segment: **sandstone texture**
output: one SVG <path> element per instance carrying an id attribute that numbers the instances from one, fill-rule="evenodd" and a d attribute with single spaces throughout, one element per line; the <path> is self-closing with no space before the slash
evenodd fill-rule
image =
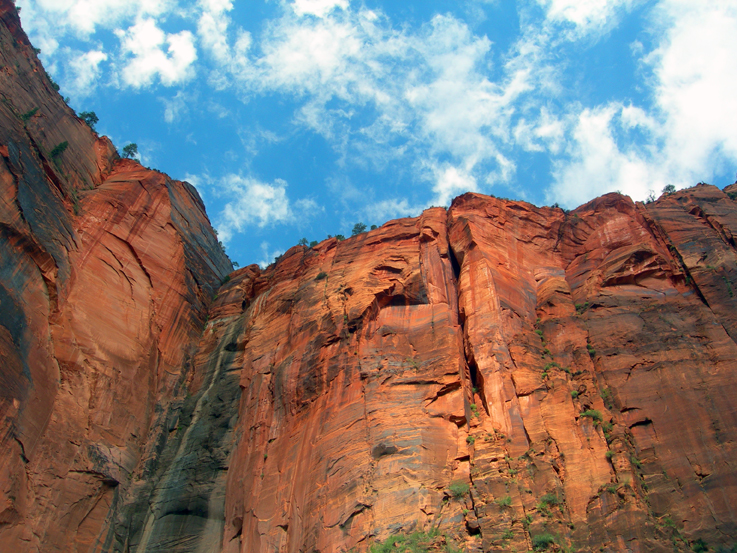
<path id="1" fill-rule="evenodd" d="M 448 545 L 468 553 L 539 550 L 630 553 L 730 549 L 737 544 L 737 299 L 737 183 L 723 190 L 703 183 L 644 205 L 611 193 L 569 212 L 475 194 L 461 195 L 448 209 L 434 208 L 340 242 L 333 237 L 312 248 L 294 246 L 275 265 L 232 270 L 193 187 L 119 157 L 110 141 L 93 133 L 60 99 L 22 31 L 12 3 L 0 0 L 0 441 L 0 551 L 298 553 L 364 552 L 395 535 L 438 529 L 431 551 Z"/>
<path id="2" fill-rule="evenodd" d="M 162 441 L 168 438 L 167 419 L 185 396 L 184 384 L 191 375 L 194 353 L 212 297 L 231 266 L 219 246 L 195 189 L 128 160 L 120 160 L 111 143 L 90 130 L 59 97 L 19 25 L 14 5 L 6 1 L 0 3 L 0 253 L 0 540 L 2 551 L 88 551 L 119 543 L 113 538 L 128 504 L 153 487 L 144 479 L 158 467 Z"/>

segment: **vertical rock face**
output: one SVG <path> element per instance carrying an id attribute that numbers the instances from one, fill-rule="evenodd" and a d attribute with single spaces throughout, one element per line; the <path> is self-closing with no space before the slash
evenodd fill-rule
<path id="1" fill-rule="evenodd" d="M 190 186 L 118 158 L 109 140 L 97 137 L 65 104 L 55 91 L 21 29 L 14 6 L 8 1 L 0 2 L 0 183 L 0 356 L 2 360 L 0 395 L 0 549 L 11 551 L 86 551 L 104 547 L 107 529 L 116 524 L 125 507 L 145 485 L 138 483 L 157 466 L 162 442 L 169 435 L 165 420 L 183 392 L 208 306 L 222 278 L 231 268 L 211 229 L 199 197 Z"/>
<path id="2" fill-rule="evenodd" d="M 736 258 L 737 187 L 696 186 L 645 205 L 612 193 L 569 212 L 468 193 L 456 199 L 449 210 L 435 208 L 341 242 L 331 238 L 314 248 L 294 247 L 265 271 L 253 265 L 232 273 L 194 188 L 118 157 L 110 141 L 93 133 L 62 101 L 36 58 L 9 0 L 0 0 L 0 437 L 0 551 L 359 552 L 396 534 L 439 529 L 443 541 L 468 552 L 537 550 L 667 552 L 737 544 L 737 408 L 732 398 L 737 380 Z"/>

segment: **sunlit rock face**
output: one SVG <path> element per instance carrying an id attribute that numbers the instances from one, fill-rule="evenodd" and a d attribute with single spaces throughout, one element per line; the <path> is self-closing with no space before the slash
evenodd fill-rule
<path id="1" fill-rule="evenodd" d="M 24 35 L 11 1 L 0 0 L 0 441 L 0 551 L 79 552 L 360 552 L 396 534 L 439 529 L 434 547 L 447 543 L 466 552 L 550 550 L 660 553 L 737 544 L 736 264 L 737 187 L 696 186 L 645 205 L 611 193 L 570 212 L 473 194 L 458 197 L 448 210 L 439 207 L 342 241 L 329 239 L 312 248 L 296 246 L 264 271 L 253 265 L 232 273 L 194 188 L 118 156 L 110 141 L 93 133 L 60 99 Z"/>

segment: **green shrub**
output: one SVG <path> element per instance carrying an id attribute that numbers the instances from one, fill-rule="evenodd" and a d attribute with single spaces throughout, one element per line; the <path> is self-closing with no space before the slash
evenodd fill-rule
<path id="1" fill-rule="evenodd" d="M 309 243 L 309 247 L 312 248 L 316 247 L 318 245 L 318 241 L 316 240 L 314 240 Z"/>
<path id="2" fill-rule="evenodd" d="M 122 157 L 131 159 L 138 155 L 138 148 L 136 143 L 130 143 L 124 147 L 122 151 Z"/>
<path id="3" fill-rule="evenodd" d="M 596 351 L 593 347 L 592 345 L 587 343 L 587 349 L 589 354 L 592 358 L 596 356 Z"/>
<path id="4" fill-rule="evenodd" d="M 503 496 L 505 497 L 498 498 L 496 501 L 497 505 L 501 507 L 510 507 L 512 503 L 512 501 L 511 496 Z"/>
<path id="5" fill-rule="evenodd" d="M 612 459 L 615 453 L 614 451 L 608 450 L 605 455 L 607 459 Z"/>
<path id="6" fill-rule="evenodd" d="M 600 423 L 602 420 L 602 415 L 600 411 L 596 410 L 586 410 L 580 414 L 580 417 L 586 417 L 590 418 L 596 423 Z"/>
<path id="7" fill-rule="evenodd" d="M 83 120 L 94 132 L 95 129 L 95 125 L 99 122 L 99 118 L 96 116 L 95 112 L 89 111 L 90 112 L 86 111 L 79 113 L 79 118 Z"/>
<path id="8" fill-rule="evenodd" d="M 581 304 L 575 304 L 576 313 L 581 314 L 586 311 L 589 307 L 589 303 L 587 300 L 585 303 Z"/>
<path id="9" fill-rule="evenodd" d="M 50 153 L 51 158 L 56 158 L 62 154 L 67 148 L 68 147 L 68 143 L 67 141 L 63 141 L 52 149 Z"/>
<path id="10" fill-rule="evenodd" d="M 553 493 L 547 493 L 540 498 L 540 502 L 551 506 L 560 504 L 560 501 L 557 495 Z"/>
<path id="11" fill-rule="evenodd" d="M 604 402 L 607 407 L 607 408 L 612 409 L 613 405 L 613 398 L 611 390 L 609 388 L 605 388 L 600 391 L 600 395 Z"/>
<path id="12" fill-rule="evenodd" d="M 459 499 L 465 496 L 469 492 L 470 488 L 468 484 L 464 482 L 458 481 L 450 484 L 449 489 L 451 494 L 453 498 Z"/>
<path id="13" fill-rule="evenodd" d="M 342 241 L 345 240 L 345 236 L 341 234 L 336 234 L 335 237 L 338 241 Z"/>
<path id="14" fill-rule="evenodd" d="M 555 543 L 555 537 L 548 533 L 541 533 L 543 534 L 538 534 L 532 537 L 533 549 L 536 551 L 545 550 L 551 545 Z"/>
<path id="15" fill-rule="evenodd" d="M 540 329 L 536 329 L 535 332 L 537 334 L 542 338 L 543 336 L 543 331 Z"/>
<path id="16" fill-rule="evenodd" d="M 570 393 L 572 398 L 574 398 L 574 399 L 578 397 L 579 393 L 577 390 L 572 390 Z"/>
<path id="17" fill-rule="evenodd" d="M 24 123 L 31 119 L 38 111 L 39 107 L 36 107 L 24 113 L 20 116 L 21 119 Z"/>
<path id="18" fill-rule="evenodd" d="M 703 541 L 704 540 L 700 538 L 691 543 L 691 548 L 694 552 L 699 553 L 707 552 L 709 550 L 708 545 Z"/>
<path id="19" fill-rule="evenodd" d="M 369 553 L 424 553 L 428 552 L 439 553 L 458 553 L 458 550 L 446 544 L 440 550 L 434 542 L 436 538 L 441 535 L 436 529 L 429 532 L 417 532 L 407 535 L 400 535 L 392 536 L 382 543 L 375 543 L 369 547 Z"/>
<path id="20" fill-rule="evenodd" d="M 320 280 L 324 279 L 329 275 L 325 272 L 322 272 L 322 271 L 318 273 L 314 280 Z"/>
<path id="21" fill-rule="evenodd" d="M 357 222 L 354 226 L 352 230 L 352 236 L 356 236 L 365 232 L 366 232 L 367 226 L 367 225 L 361 222 Z"/>

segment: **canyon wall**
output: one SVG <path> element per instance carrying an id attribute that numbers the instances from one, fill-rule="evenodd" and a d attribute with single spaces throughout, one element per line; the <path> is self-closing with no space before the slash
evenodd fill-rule
<path id="1" fill-rule="evenodd" d="M 737 200 L 737 187 L 694 186 L 645 205 L 611 193 L 569 212 L 475 194 L 461 195 L 448 209 L 434 208 L 340 242 L 332 237 L 313 248 L 295 246 L 266 270 L 253 265 L 233 272 L 193 187 L 119 157 L 110 141 L 95 134 L 59 97 L 23 32 L 12 2 L 0 0 L 0 442 L 0 550 L 51 552 L 358 552 L 398 534 L 438 529 L 431 551 L 450 546 L 468 552 L 551 550 L 564 551 L 667 552 L 737 545 L 737 304 Z"/>

